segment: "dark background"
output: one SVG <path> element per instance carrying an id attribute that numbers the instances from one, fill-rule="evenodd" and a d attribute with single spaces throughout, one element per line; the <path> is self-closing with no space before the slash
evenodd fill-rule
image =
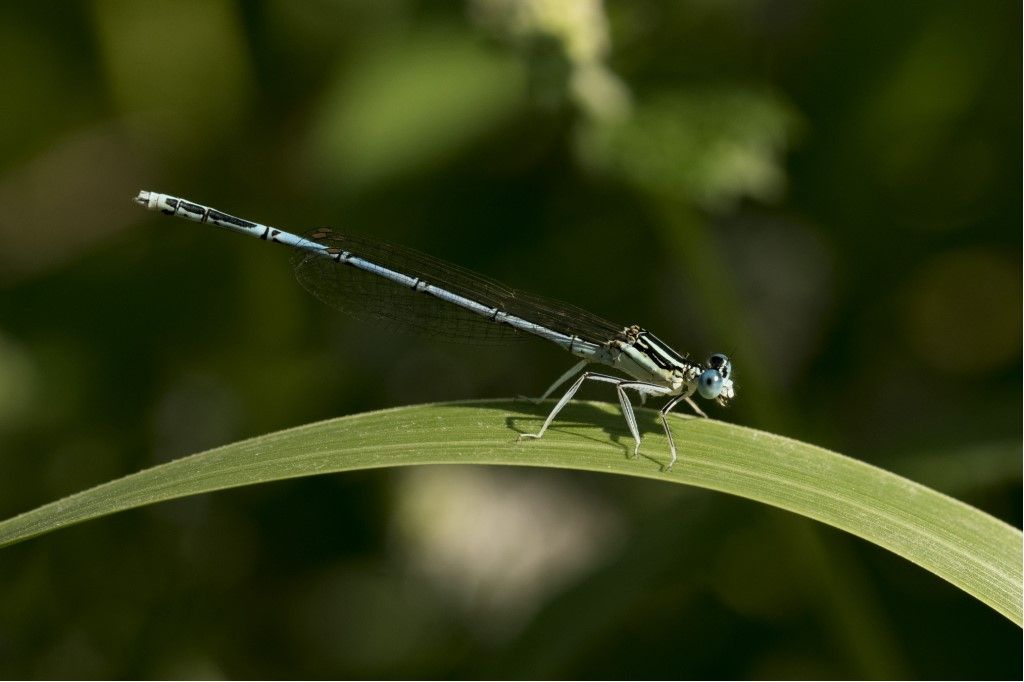
<path id="1" fill-rule="evenodd" d="M 107 480 L 222 443 L 334 416 L 417 402 L 538 394 L 572 359 L 542 341 L 503 349 L 469 348 L 360 325 L 315 302 L 294 283 L 286 250 L 143 212 L 129 201 L 141 188 L 181 195 L 297 232 L 325 224 L 428 251 L 530 291 L 574 302 L 614 321 L 643 324 L 684 353 L 731 352 L 739 388 L 734 407 L 711 415 L 816 443 L 926 483 L 1021 526 L 1021 11 L 1019 2 L 823 3 L 808 0 L 418 3 L 410 1 L 102 2 L 0 4 L 0 518 Z M 790 514 L 706 491 L 582 473 L 474 467 L 391 470 L 310 478 L 201 496 L 108 517 L 0 551 L 0 677 L 867 677 L 1020 678 L 1022 638 L 1018 627 L 934 576 L 876 547 Z M 584 397 L 612 399 L 596 387 Z"/>

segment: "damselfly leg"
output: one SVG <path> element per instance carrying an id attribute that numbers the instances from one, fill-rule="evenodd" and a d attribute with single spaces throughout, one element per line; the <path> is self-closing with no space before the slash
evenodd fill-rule
<path id="1" fill-rule="evenodd" d="M 626 422 L 635 441 L 635 446 L 633 456 L 637 456 L 641 441 L 632 405 L 625 392 L 626 389 L 631 389 L 643 394 L 659 396 L 672 392 L 670 388 L 650 383 L 624 379 L 619 377 L 591 372 L 584 372 L 561 398 L 549 414 L 539 431 L 534 434 L 520 434 L 519 439 L 537 439 L 541 438 L 558 414 L 572 398 L 586 380 L 592 380 L 615 385 Z"/>
<path id="2" fill-rule="evenodd" d="M 536 405 L 547 399 L 550 395 L 567 381 L 577 374 L 589 364 L 589 360 L 582 360 L 574 365 L 551 384 L 545 392 L 539 398 L 531 398 L 524 396 L 518 396 Z"/>
<path id="3" fill-rule="evenodd" d="M 706 419 L 710 417 L 693 401 L 691 397 L 687 396 L 680 396 L 685 400 L 698 416 Z"/>

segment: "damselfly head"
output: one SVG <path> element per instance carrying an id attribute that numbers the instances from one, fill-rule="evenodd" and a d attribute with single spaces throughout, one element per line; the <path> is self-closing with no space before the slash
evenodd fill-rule
<path id="1" fill-rule="evenodd" d="M 698 393 L 703 397 L 710 400 L 714 400 L 721 405 L 726 406 L 735 396 L 735 391 L 732 379 L 732 369 L 730 359 L 724 354 L 717 353 L 710 356 L 707 363 L 707 367 L 700 376 L 698 382 Z"/>

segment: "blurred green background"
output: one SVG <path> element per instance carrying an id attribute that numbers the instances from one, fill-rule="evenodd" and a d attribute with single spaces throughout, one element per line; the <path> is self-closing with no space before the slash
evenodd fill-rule
<path id="1" fill-rule="evenodd" d="M 685 353 L 731 352 L 739 399 L 711 416 L 817 443 L 932 485 L 1018 526 L 1021 522 L 1021 5 L 1015 2 L 614 1 L 501 0 L 431 4 L 405 0 L 101 1 L 0 4 L 0 519 L 141 468 L 257 434 L 340 415 L 417 402 L 537 394 L 572 361 L 548 343 L 527 343 L 495 353 L 361 326 L 314 301 L 294 282 L 287 250 L 144 212 L 130 202 L 140 188 L 178 194 L 296 232 L 327 225 L 419 248 L 536 293 L 571 301 L 617 322 L 643 324 Z M 476 467 L 393 470 L 303 479 L 197 497 L 109 517 L 0 551 L 0 677 L 805 677 L 1020 678 L 1021 632 L 1016 626 L 927 572 L 864 542 L 792 515 L 710 492 L 591 474 Z M 612 400 L 599 386 L 583 397 Z"/>

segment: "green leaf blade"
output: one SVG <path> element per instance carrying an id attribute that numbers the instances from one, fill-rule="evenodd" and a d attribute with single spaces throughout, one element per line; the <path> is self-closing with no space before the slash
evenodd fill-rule
<path id="1" fill-rule="evenodd" d="M 628 458 L 633 446 L 616 407 L 600 403 L 573 403 L 540 441 L 515 442 L 517 433 L 535 430 L 544 412 L 516 402 L 466 402 L 405 407 L 350 416 L 257 437 L 166 463 L 83 491 L 0 523 L 0 547 L 101 516 L 183 496 L 302 476 L 396 466 L 467 463 L 568 468 L 642 477 L 704 487 L 776 506 L 845 530 L 896 553 L 954 584 L 1021 626 L 1023 536 L 1019 530 L 957 500 L 873 466 L 809 444 L 723 422 L 676 416 L 671 422 L 681 456 L 672 472 L 661 471 L 668 458 L 668 446 L 651 410 L 637 411 L 645 438 L 639 459 Z"/>

